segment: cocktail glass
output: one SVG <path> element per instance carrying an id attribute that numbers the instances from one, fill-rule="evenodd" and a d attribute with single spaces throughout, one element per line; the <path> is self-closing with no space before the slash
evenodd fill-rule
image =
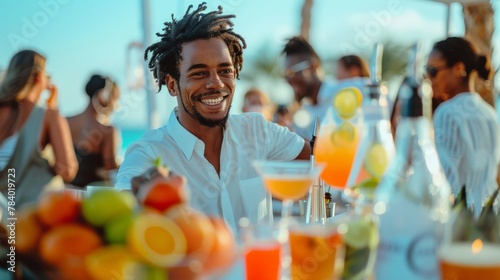
<path id="1" fill-rule="evenodd" d="M 318 137 L 315 142 L 313 152 L 316 163 L 321 164 L 325 164 L 325 169 L 321 172 L 320 176 L 326 184 L 334 188 L 343 189 L 346 187 L 361 137 L 363 121 L 360 113 L 355 115 L 349 119 L 342 118 L 338 116 L 334 109 L 330 108 L 324 120 L 321 124 Z"/>
<path id="2" fill-rule="evenodd" d="M 440 266 L 441 279 L 447 279 L 466 280 L 479 279 L 500 280 L 500 214 L 495 212 L 493 204 L 498 193 L 498 189 L 495 193 L 484 206 L 479 218 L 475 218 L 473 213 L 465 206 L 465 196 L 463 196 L 463 201 L 458 203 L 452 214 L 450 219 L 445 228 L 444 240 L 438 251 L 438 255 Z M 462 195 L 466 192 L 462 190 Z"/>
<path id="3" fill-rule="evenodd" d="M 281 220 L 286 223 L 286 222 L 290 216 L 291 218 L 293 201 L 305 197 L 315 178 L 317 178 L 324 166 L 320 164 L 315 164 L 309 161 L 299 160 L 286 162 L 280 161 L 254 161 L 253 165 L 262 177 L 268 192 L 274 197 L 282 200 L 282 213 Z"/>
<path id="4" fill-rule="evenodd" d="M 282 265 L 283 245 L 279 240 L 279 228 L 275 225 L 267 223 L 247 225 L 241 230 L 243 239 L 245 270 L 246 280 L 276 280 L 280 279 Z"/>
<path id="5" fill-rule="evenodd" d="M 289 231 L 289 243 L 291 260 L 290 279 L 320 279 L 327 280 L 340 279 L 342 273 L 344 262 L 344 247 L 341 236 L 338 229 L 338 225 L 332 223 L 322 224 L 314 223 L 316 224 L 295 222 L 290 224 Z"/>

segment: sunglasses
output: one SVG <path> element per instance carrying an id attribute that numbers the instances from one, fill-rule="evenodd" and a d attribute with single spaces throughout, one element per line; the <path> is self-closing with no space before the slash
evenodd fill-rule
<path id="1" fill-rule="evenodd" d="M 311 61 L 306 60 L 301 62 L 300 62 L 289 67 L 285 72 L 285 78 L 292 78 L 296 74 L 305 70 L 311 67 L 312 66 L 310 62 Z"/>
<path id="2" fill-rule="evenodd" d="M 444 65 L 445 66 L 438 67 L 430 66 L 426 66 L 425 69 L 428 76 L 432 78 L 435 78 L 439 71 L 449 68 L 448 66 Z"/>

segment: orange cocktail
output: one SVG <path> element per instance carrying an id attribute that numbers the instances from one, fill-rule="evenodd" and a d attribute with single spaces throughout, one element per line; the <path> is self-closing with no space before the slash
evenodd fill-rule
<path id="1" fill-rule="evenodd" d="M 314 147 L 314 155 L 317 163 L 325 163 L 326 166 L 320 176 L 328 185 L 338 188 L 345 188 L 348 180 L 356 153 L 360 138 L 359 132 L 355 125 L 350 122 L 344 122 L 339 125 L 329 124 L 322 125 L 320 131 L 319 135 Z"/>
<path id="2" fill-rule="evenodd" d="M 337 279 L 340 277 L 343 267 L 344 249 L 341 236 L 337 233 L 336 228 L 332 225 L 310 225 L 291 226 L 289 230 L 289 238 L 291 261 L 291 279 L 320 279 L 324 280 Z"/>
<path id="3" fill-rule="evenodd" d="M 281 249 L 282 245 L 277 241 L 268 241 L 267 243 L 263 242 L 251 246 L 246 249 L 245 256 L 246 280 L 279 280 L 281 264 Z"/>
<path id="4" fill-rule="evenodd" d="M 447 279 L 462 280 L 488 279 L 489 280 L 500 280 L 500 246 L 485 243 L 483 247 L 478 251 L 471 247 L 471 243 L 452 243 L 443 247 L 440 251 L 439 257 L 440 257 L 441 278 L 445 280 Z"/>
<path id="5" fill-rule="evenodd" d="M 275 197 L 279 199 L 283 199 L 298 200 L 306 195 L 314 179 L 309 174 L 303 175 L 292 175 L 294 174 L 286 176 L 280 175 L 272 176 L 272 175 L 264 178 L 264 183 L 268 191 Z"/>

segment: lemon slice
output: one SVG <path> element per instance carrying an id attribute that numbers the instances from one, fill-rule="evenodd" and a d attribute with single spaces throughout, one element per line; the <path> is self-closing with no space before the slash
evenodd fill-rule
<path id="1" fill-rule="evenodd" d="M 376 178 L 381 178 L 385 171 L 388 165 L 388 161 L 389 161 L 387 153 L 383 145 L 379 143 L 372 145 L 369 149 L 366 155 L 364 163 L 364 167 L 368 173 L 372 176 Z"/>
<path id="2" fill-rule="evenodd" d="M 349 119 L 353 117 L 356 113 L 357 109 L 361 106 L 362 100 L 362 95 L 358 88 L 352 87 L 344 88 L 337 92 L 333 101 L 333 106 L 337 111 L 340 117 L 344 119 Z"/>
<path id="3" fill-rule="evenodd" d="M 182 261 L 186 254 L 187 246 L 185 237 L 182 231 L 177 224 L 168 218 L 155 213 L 142 214 L 135 219 L 128 237 L 128 246 L 144 260 L 148 263 L 160 267 L 166 267 L 173 266 Z"/>
<path id="4" fill-rule="evenodd" d="M 348 122 L 343 122 L 331 135 L 331 140 L 334 145 L 342 147 L 343 146 L 347 146 L 351 145 L 354 141 L 356 136 L 356 130 L 353 124 L 352 124 Z"/>

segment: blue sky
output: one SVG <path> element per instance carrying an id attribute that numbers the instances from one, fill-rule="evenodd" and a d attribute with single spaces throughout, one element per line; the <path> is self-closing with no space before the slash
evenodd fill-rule
<path id="1" fill-rule="evenodd" d="M 32 48 L 47 56 L 47 67 L 60 91 L 60 111 L 66 116 L 77 114 L 88 104 L 83 88 L 91 74 L 95 72 L 106 74 L 117 80 L 122 90 L 121 111 L 115 114 L 114 122 L 123 127 L 146 127 L 146 100 L 144 91 L 129 89 L 126 74 L 126 58 L 128 45 L 132 42 L 142 40 L 141 0 L 89 0 L 85 1 L 71 0 L 1 0 L 0 5 L 0 69 L 5 69 L 13 53 L 25 48 Z M 368 54 L 374 42 L 384 38 L 407 45 L 421 40 L 427 49 L 434 41 L 445 38 L 445 5 L 427 0 L 352 0 L 346 1 L 314 0 L 311 42 L 323 58 L 330 58 L 349 53 Z M 235 31 L 243 35 L 248 45 L 244 57 L 247 63 L 264 51 L 271 56 L 277 56 L 287 38 L 298 33 L 302 0 L 207 0 L 210 11 L 222 4 L 226 13 L 236 14 Z M 179 17 L 184 14 L 189 3 L 197 5 L 199 1 L 173 0 L 151 0 L 151 33 L 154 42 L 154 33 L 160 31 L 164 21 L 169 20 L 172 13 Z M 291 89 L 284 83 L 263 81 L 259 85 L 276 99 L 286 99 L 291 97 Z M 163 90 L 155 96 L 161 123 L 165 123 L 169 111 L 177 102 Z M 463 24 L 460 5 L 453 4 L 451 35 L 463 35 Z M 233 108 L 235 113 L 240 111 L 241 97 L 250 84 L 239 80 Z M 132 63 L 139 66 L 141 51 L 132 51 Z"/>

